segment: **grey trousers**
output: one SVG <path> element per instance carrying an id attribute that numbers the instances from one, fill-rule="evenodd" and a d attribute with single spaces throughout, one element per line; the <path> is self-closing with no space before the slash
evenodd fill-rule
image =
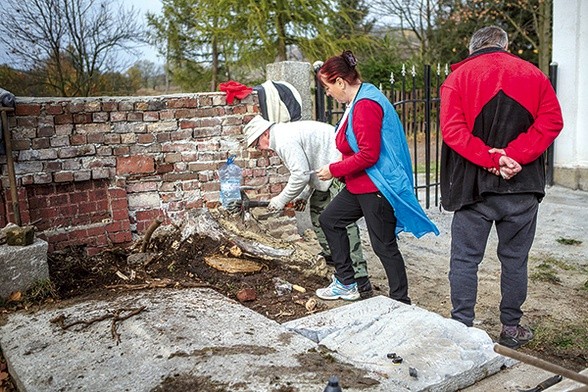
<path id="1" fill-rule="evenodd" d="M 535 194 L 486 195 L 483 201 L 464 207 L 454 213 L 451 230 L 451 252 L 449 277 L 452 306 L 451 317 L 471 327 L 474 322 L 478 280 L 477 274 L 479 265 L 482 261 L 491 227 L 495 224 L 498 238 L 497 255 L 501 264 L 500 287 L 501 291 L 500 320 L 503 325 L 517 326 L 523 314 L 521 307 L 526 299 L 528 279 L 527 272 L 528 255 L 535 235 L 538 207 L 538 200 Z"/>
<path id="2" fill-rule="evenodd" d="M 315 190 L 309 199 L 310 216 L 314 231 L 318 241 L 325 255 L 331 255 L 331 251 L 324 233 L 320 225 L 319 220 L 320 215 L 331 201 L 346 185 L 334 179 L 330 188 L 325 192 Z M 361 244 L 360 231 L 355 222 L 347 226 L 347 233 L 349 238 L 350 248 L 350 254 L 355 275 L 353 276 L 357 279 L 368 277 L 367 263 L 363 255 Z"/>

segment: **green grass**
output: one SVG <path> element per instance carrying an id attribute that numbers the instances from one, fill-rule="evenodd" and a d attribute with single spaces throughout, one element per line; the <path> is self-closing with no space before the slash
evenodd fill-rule
<path id="1" fill-rule="evenodd" d="M 561 281 L 557 275 L 557 271 L 554 266 L 550 259 L 545 259 L 542 263 L 535 267 L 533 272 L 529 276 L 530 280 L 535 282 L 539 281 L 542 282 L 546 282 L 554 284 L 559 284 Z"/>
<path id="2" fill-rule="evenodd" d="M 541 261 L 540 259 L 541 263 L 535 267 L 533 269 L 529 276 L 532 281 L 539 281 L 552 283 L 557 284 L 561 282 L 560 278 L 558 276 L 558 270 L 569 271 L 573 271 L 578 269 L 578 268 L 564 261 L 557 259 L 553 257 L 547 257 Z"/>
<path id="3" fill-rule="evenodd" d="M 36 282 L 32 284 L 26 292 L 25 296 L 26 300 L 37 303 L 49 298 L 56 299 L 58 298 L 58 294 L 57 289 L 54 283 L 49 279 L 44 279 Z"/>
<path id="4" fill-rule="evenodd" d="M 573 246 L 581 245 L 582 243 L 582 241 L 574 239 L 561 237 L 556 240 L 556 241 L 561 244 L 566 245 L 575 245 Z"/>
<path id="5" fill-rule="evenodd" d="M 588 352 L 588 319 L 581 320 L 567 323 L 550 319 L 544 319 L 534 328 L 535 336 L 531 343 L 531 347 L 539 349 L 549 347 L 553 350 L 557 351 L 562 355 L 568 353 L 573 356 L 575 352 L 582 353 Z"/>

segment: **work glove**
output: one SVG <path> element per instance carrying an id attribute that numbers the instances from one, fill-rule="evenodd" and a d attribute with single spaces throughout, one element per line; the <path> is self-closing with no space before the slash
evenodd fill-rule
<path id="1" fill-rule="evenodd" d="M 277 198 L 279 197 L 275 197 L 271 199 L 269 204 L 267 208 L 269 212 L 275 212 L 283 210 L 285 205 Z"/>
<path id="2" fill-rule="evenodd" d="M 298 198 L 300 199 L 295 199 L 293 202 L 293 207 L 295 211 L 301 212 L 305 210 L 307 204 L 307 200 L 302 198 Z"/>

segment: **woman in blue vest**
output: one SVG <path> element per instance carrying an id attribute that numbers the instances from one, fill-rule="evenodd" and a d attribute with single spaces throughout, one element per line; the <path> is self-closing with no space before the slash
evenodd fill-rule
<path id="1" fill-rule="evenodd" d="M 411 232 L 418 238 L 429 232 L 439 234 L 437 227 L 429 220 L 415 196 L 410 155 L 402 126 L 395 110 L 387 98 L 373 85 L 362 81 L 356 68 L 357 60 L 351 51 L 345 51 L 339 56 L 332 57 L 323 64 L 317 74 L 328 95 L 346 105 L 346 111 L 336 127 L 336 145 L 342 156 L 342 160 L 322 167 L 317 172 L 318 178 L 324 181 L 336 176 L 346 182 L 346 187 L 334 198 L 321 215 L 319 220 L 330 247 L 336 272 L 330 285 L 315 292 L 318 297 L 326 300 L 333 299 L 355 300 L 359 298 L 350 256 L 349 242 L 345 227 L 364 216 L 372 247 L 385 269 L 389 285 L 389 297 L 410 305 L 405 264 L 397 243 L 397 234 L 402 231 Z"/>

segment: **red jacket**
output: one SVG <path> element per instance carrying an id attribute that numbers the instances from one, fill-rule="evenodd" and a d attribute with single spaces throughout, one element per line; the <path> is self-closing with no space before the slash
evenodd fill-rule
<path id="1" fill-rule="evenodd" d="M 374 165 L 380 157 L 381 127 L 383 116 L 382 108 L 379 104 L 372 100 L 364 99 L 357 102 L 353 108 L 353 131 L 357 140 L 359 151 L 356 155 L 352 150 L 345 136 L 345 129 L 347 129 L 347 120 L 340 126 L 336 136 L 336 144 L 337 148 L 342 154 L 342 161 L 332 163 L 329 167 L 333 176 L 344 179 L 348 191 L 353 194 L 360 194 L 376 192 L 379 190 L 364 170 Z"/>
<path id="2" fill-rule="evenodd" d="M 444 144 L 442 149 L 441 178 L 442 204 L 448 210 L 454 210 L 481 200 L 484 193 L 536 193 L 543 197 L 545 184 L 543 154 L 558 135 L 563 126 L 561 111 L 556 95 L 547 77 L 534 65 L 498 48 L 479 50 L 464 61 L 452 66 L 452 72 L 441 87 L 441 128 Z M 523 165 L 523 170 L 509 181 L 488 172 L 483 168 L 498 167 L 499 154 L 491 154 L 487 151 L 493 148 L 504 148 L 506 155 Z"/>

